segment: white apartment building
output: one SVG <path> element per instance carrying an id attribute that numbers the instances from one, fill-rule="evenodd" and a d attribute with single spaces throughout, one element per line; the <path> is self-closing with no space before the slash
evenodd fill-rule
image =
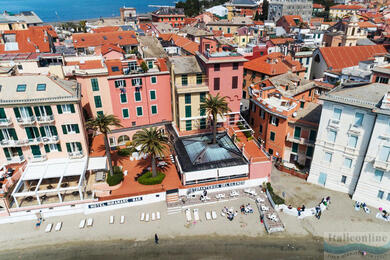
<path id="1" fill-rule="evenodd" d="M 324 186 L 327 188 L 347 193 L 352 195 L 355 191 L 356 185 L 358 184 L 364 162 L 377 117 L 376 109 L 379 107 L 384 95 L 390 91 L 390 85 L 374 83 L 372 84 L 338 87 L 319 98 L 323 100 L 323 108 L 310 173 L 307 181 L 309 182 Z M 365 203 L 369 203 L 368 199 L 364 199 Z"/>

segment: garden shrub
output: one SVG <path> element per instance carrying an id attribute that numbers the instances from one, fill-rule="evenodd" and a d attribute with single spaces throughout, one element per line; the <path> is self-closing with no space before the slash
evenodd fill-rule
<path id="1" fill-rule="evenodd" d="M 157 175 L 156 177 L 152 177 L 152 172 L 150 171 L 148 172 L 147 172 L 138 178 L 138 182 L 141 184 L 146 185 L 150 185 L 161 184 L 164 178 L 165 178 L 165 174 L 161 172 L 157 171 Z"/>

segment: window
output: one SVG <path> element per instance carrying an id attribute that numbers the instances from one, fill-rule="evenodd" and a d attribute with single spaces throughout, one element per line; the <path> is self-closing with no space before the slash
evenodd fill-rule
<path id="1" fill-rule="evenodd" d="M 271 131 L 270 134 L 270 140 L 273 141 L 275 140 L 275 133 Z"/>
<path id="2" fill-rule="evenodd" d="M 200 129 L 205 129 L 207 125 L 206 124 L 206 118 L 202 118 L 201 120 L 200 118 Z"/>
<path id="3" fill-rule="evenodd" d="M 191 117 L 191 105 L 187 105 L 186 107 L 185 105 L 185 117 Z"/>
<path id="4" fill-rule="evenodd" d="M 238 87 L 238 77 L 237 76 L 233 76 L 232 79 L 232 89 L 237 89 Z"/>
<path id="5" fill-rule="evenodd" d="M 302 101 L 300 103 L 300 108 L 304 108 L 305 103 L 306 102 Z"/>
<path id="6" fill-rule="evenodd" d="M 136 108 L 137 116 L 143 116 L 143 108 L 140 106 L 139 106 Z"/>
<path id="7" fill-rule="evenodd" d="M 278 118 L 275 116 L 270 116 L 270 123 L 275 126 L 278 126 L 279 124 L 279 118 Z"/>
<path id="8" fill-rule="evenodd" d="M 356 147 L 358 141 L 358 137 L 353 135 L 350 135 L 348 139 L 348 146 L 353 148 L 357 148 Z"/>
<path id="9" fill-rule="evenodd" d="M 379 182 L 381 182 L 384 174 L 384 171 L 377 169 L 375 169 L 375 171 L 374 175 L 375 179 Z"/>
<path id="10" fill-rule="evenodd" d="M 91 79 L 92 91 L 99 91 L 98 80 L 96 78 L 93 78 Z"/>
<path id="11" fill-rule="evenodd" d="M 314 130 L 310 130 L 309 139 L 311 141 L 315 142 L 316 138 L 316 131 Z"/>
<path id="12" fill-rule="evenodd" d="M 137 102 L 141 101 L 142 97 L 141 99 L 141 92 L 137 91 L 135 92 L 134 93 L 136 103 Z"/>
<path id="13" fill-rule="evenodd" d="M 97 111 L 97 116 L 101 116 L 104 115 L 103 111 Z"/>
<path id="14" fill-rule="evenodd" d="M 148 69 L 152 69 L 153 67 L 153 61 L 149 61 L 147 62 L 148 64 Z"/>
<path id="15" fill-rule="evenodd" d="M 273 149 L 269 148 L 268 153 L 271 155 L 273 155 Z"/>
<path id="16" fill-rule="evenodd" d="M 73 104 L 66 104 L 62 105 L 57 105 L 57 108 L 58 114 L 67 113 L 75 113 L 75 108 Z"/>
<path id="17" fill-rule="evenodd" d="M 350 169 L 352 165 L 352 159 L 348 158 L 345 158 L 344 161 L 344 166 L 345 168 L 349 168 Z"/>
<path id="18" fill-rule="evenodd" d="M 341 116 L 342 110 L 338 108 L 334 108 L 333 113 L 333 119 L 340 120 Z"/>
<path id="19" fill-rule="evenodd" d="M 297 127 L 297 125 L 294 130 L 294 139 L 300 139 L 301 135 L 301 127 Z"/>
<path id="20" fill-rule="evenodd" d="M 381 149 L 379 156 L 379 160 L 385 162 L 389 161 L 390 157 L 390 147 L 385 146 L 384 145 Z"/>
<path id="21" fill-rule="evenodd" d="M 150 93 L 150 100 L 156 100 L 156 91 L 155 90 L 151 90 Z"/>
<path id="22" fill-rule="evenodd" d="M 157 105 L 152 105 L 151 108 L 151 113 L 153 114 L 157 114 Z"/>
<path id="23" fill-rule="evenodd" d="M 205 116 L 206 112 L 206 109 L 204 108 L 200 108 L 200 116 Z"/>
<path id="24" fill-rule="evenodd" d="M 387 198 L 388 201 L 390 201 L 390 193 L 388 193 Z"/>
<path id="25" fill-rule="evenodd" d="M 214 71 L 220 71 L 220 64 L 214 64 Z"/>
<path id="26" fill-rule="evenodd" d="M 298 153 L 298 151 L 299 145 L 297 143 L 293 143 L 292 146 L 292 152 L 297 153 Z"/>
<path id="27" fill-rule="evenodd" d="M 306 65 L 309 65 L 309 62 L 310 60 L 308 56 L 306 59 Z"/>
<path id="28" fill-rule="evenodd" d="M 344 175 L 342 175 L 341 179 L 341 183 L 345 184 L 346 182 L 347 177 Z"/>
<path id="29" fill-rule="evenodd" d="M 99 96 L 94 96 L 95 106 L 97 108 L 101 108 L 102 106 L 101 97 Z"/>
<path id="30" fill-rule="evenodd" d="M 262 134 L 263 130 L 263 126 L 261 125 L 259 125 L 259 133 Z"/>
<path id="31" fill-rule="evenodd" d="M 325 154 L 324 161 L 327 162 L 331 162 L 332 160 L 332 153 L 328 152 L 325 152 Z"/>
<path id="32" fill-rule="evenodd" d="M 201 85 L 203 81 L 202 77 L 202 74 L 197 74 L 196 77 L 196 82 L 199 86 L 200 83 Z"/>
<path id="33" fill-rule="evenodd" d="M 116 80 L 115 83 L 115 88 L 117 88 L 120 87 L 118 88 L 126 87 L 126 81 L 124 80 Z"/>
<path id="34" fill-rule="evenodd" d="M 46 84 L 37 84 L 37 89 L 35 90 L 40 91 L 45 91 L 46 89 Z"/>
<path id="35" fill-rule="evenodd" d="M 121 93 L 120 96 L 120 100 L 121 104 L 127 103 L 127 94 L 123 93 Z"/>
<path id="36" fill-rule="evenodd" d="M 206 93 L 202 92 L 204 93 L 200 93 L 200 102 L 204 102 L 205 101 Z"/>
<path id="37" fill-rule="evenodd" d="M 265 111 L 264 110 L 260 108 L 259 110 L 259 114 L 262 119 L 265 119 Z"/>
<path id="38" fill-rule="evenodd" d="M 71 134 L 80 133 L 79 127 L 78 124 L 68 124 L 64 125 L 61 125 L 63 134 Z M 41 128 L 41 133 L 43 133 L 43 131 Z"/>
<path id="39" fill-rule="evenodd" d="M 239 64 L 238 62 L 233 62 L 233 70 L 238 70 Z"/>
<path id="40" fill-rule="evenodd" d="M 132 86 L 142 86 L 142 79 L 140 78 L 133 78 L 132 81 Z"/>
<path id="41" fill-rule="evenodd" d="M 378 190 L 377 198 L 382 199 L 383 199 L 384 193 L 384 191 Z"/>
<path id="42" fill-rule="evenodd" d="M 16 91 L 19 92 L 25 92 L 26 90 L 26 84 L 19 84 L 21 85 L 17 85 L 17 87 Z"/>
<path id="43" fill-rule="evenodd" d="M 151 82 L 152 84 L 156 84 L 157 82 L 157 77 L 156 76 L 152 76 L 151 78 Z"/>
<path id="44" fill-rule="evenodd" d="M 313 155 L 314 148 L 312 146 L 308 146 L 306 152 L 306 156 L 310 157 L 314 156 Z"/>
<path id="45" fill-rule="evenodd" d="M 112 72 L 118 72 L 119 71 L 119 67 L 117 66 L 112 66 L 111 68 Z"/>
<path id="46" fill-rule="evenodd" d="M 181 78 L 181 82 L 182 86 L 187 86 L 188 84 L 188 75 L 182 75 Z"/>
<path id="47" fill-rule="evenodd" d="M 328 134 L 328 138 L 327 138 L 329 142 L 333 142 L 334 143 L 336 139 L 337 133 L 335 130 L 329 130 Z"/>
<path id="48" fill-rule="evenodd" d="M 186 93 L 185 96 L 185 104 L 191 104 L 191 94 L 190 93 Z"/>
<path id="49" fill-rule="evenodd" d="M 186 120 L 186 130 L 188 131 L 192 130 L 192 121 L 190 120 Z"/>
<path id="50" fill-rule="evenodd" d="M 123 108 L 122 111 L 122 117 L 125 118 L 129 118 L 129 112 L 128 108 Z"/>
<path id="51" fill-rule="evenodd" d="M 118 140 L 118 144 L 121 145 L 125 144 L 126 142 L 130 141 L 130 140 L 129 136 L 125 135 L 121 135 L 123 136 L 119 136 Z"/>
<path id="52" fill-rule="evenodd" d="M 19 65 L 17 66 L 19 70 L 23 70 L 23 66 L 21 64 L 17 64 Z M 10 30 L 11 30 L 11 29 L 10 28 Z"/>
<path id="53" fill-rule="evenodd" d="M 220 90 L 220 78 L 214 78 L 214 90 Z"/>
<path id="54" fill-rule="evenodd" d="M 360 125 L 361 127 L 363 122 L 364 116 L 364 114 L 362 113 L 357 112 L 355 115 L 354 126 L 359 127 Z"/>

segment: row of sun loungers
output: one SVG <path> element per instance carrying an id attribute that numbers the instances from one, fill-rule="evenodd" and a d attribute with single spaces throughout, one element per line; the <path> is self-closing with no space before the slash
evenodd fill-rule
<path id="1" fill-rule="evenodd" d="M 46 226 L 45 231 L 47 233 L 51 232 L 52 228 L 53 228 L 53 224 L 51 223 L 50 223 Z M 55 227 L 55 231 L 60 231 L 62 227 L 62 222 L 58 222 Z"/>
<path id="2" fill-rule="evenodd" d="M 257 196 L 257 194 L 255 190 L 249 189 L 244 189 L 244 193 L 246 193 L 250 195 Z"/>
<path id="3" fill-rule="evenodd" d="M 114 216 L 110 216 L 109 220 L 109 224 L 114 224 L 114 220 L 115 220 Z M 125 220 L 125 216 L 122 215 L 120 218 L 120 224 L 124 224 Z"/>
<path id="4" fill-rule="evenodd" d="M 140 217 L 140 221 L 150 222 L 148 221 L 152 220 L 151 221 L 159 220 L 161 219 L 161 215 L 159 211 L 155 212 L 152 212 L 151 214 L 142 212 Z"/>
<path id="5" fill-rule="evenodd" d="M 213 220 L 217 219 L 217 213 L 214 211 L 206 211 L 205 214 L 206 220 Z M 190 209 L 186 209 L 185 213 L 187 222 L 191 222 L 192 220 L 191 210 Z M 199 211 L 198 209 L 193 209 L 194 221 L 198 221 L 200 220 Z"/>

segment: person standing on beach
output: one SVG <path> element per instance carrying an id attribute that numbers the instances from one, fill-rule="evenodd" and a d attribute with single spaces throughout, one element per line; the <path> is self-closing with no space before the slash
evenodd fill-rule
<path id="1" fill-rule="evenodd" d="M 159 243 L 159 239 L 157 234 L 155 234 L 155 243 L 158 244 Z"/>

